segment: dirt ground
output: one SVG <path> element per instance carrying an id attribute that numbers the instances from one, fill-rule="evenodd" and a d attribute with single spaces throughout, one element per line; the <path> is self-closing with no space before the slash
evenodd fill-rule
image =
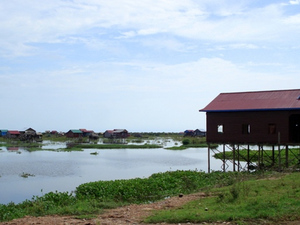
<path id="1" fill-rule="evenodd" d="M 89 219 L 90 220 L 77 219 L 71 216 L 56 216 L 34 217 L 26 217 L 7 222 L 0 223 L 0 225 L 133 225 L 140 224 L 147 225 L 141 222 L 143 219 L 151 214 L 153 210 L 159 210 L 176 208 L 181 206 L 190 201 L 205 197 L 205 193 L 197 193 L 193 194 L 169 198 L 164 200 L 149 204 L 135 205 L 135 204 L 108 210 L 101 214 L 97 218 Z M 279 221 L 275 224 L 290 225 L 295 225 L 300 224 L 300 221 L 286 222 L 282 221 L 282 222 Z M 220 225 L 221 224 L 226 225 L 233 224 L 228 222 L 222 222 L 218 223 L 212 223 Z M 180 223 L 180 225 L 190 225 L 193 223 Z M 159 224 L 170 225 L 176 225 L 174 224 L 159 223 Z M 208 223 L 196 223 L 199 224 L 210 224 Z"/>

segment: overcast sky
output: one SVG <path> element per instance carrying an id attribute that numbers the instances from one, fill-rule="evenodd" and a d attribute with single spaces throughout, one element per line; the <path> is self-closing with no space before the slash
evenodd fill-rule
<path id="1" fill-rule="evenodd" d="M 24 130 L 30 127 L 39 131 L 52 130 L 65 131 L 82 128 L 103 132 L 108 129 L 124 128 L 131 132 L 135 131 L 156 132 L 179 132 L 188 129 L 206 129 L 206 113 L 198 112 L 220 93 L 225 92 L 253 91 L 287 89 L 298 89 L 300 73 L 300 0 L 170 0 L 53 0 L 49 1 L 31 0 L 10 0 L 0 2 L 0 96 L 1 106 L 0 129 Z"/>

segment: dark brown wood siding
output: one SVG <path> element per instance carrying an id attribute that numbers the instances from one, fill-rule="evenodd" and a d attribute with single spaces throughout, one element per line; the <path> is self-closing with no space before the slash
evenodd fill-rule
<path id="1" fill-rule="evenodd" d="M 225 112 L 207 112 L 207 142 L 212 143 L 240 143 L 255 144 L 259 143 L 270 144 L 278 144 L 280 138 L 280 144 L 295 143 L 300 143 L 300 128 L 291 128 L 291 118 L 296 118 L 293 125 L 298 126 L 295 123 L 300 123 L 300 110 L 273 111 L 269 110 L 270 111 L 247 111 Z M 218 125 L 223 125 L 223 133 L 218 133 Z M 251 131 L 248 133 L 248 128 Z"/>

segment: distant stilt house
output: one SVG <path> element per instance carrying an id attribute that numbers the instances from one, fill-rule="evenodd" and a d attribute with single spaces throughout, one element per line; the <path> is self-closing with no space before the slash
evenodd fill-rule
<path id="1" fill-rule="evenodd" d="M 185 130 L 184 133 L 185 138 L 186 136 L 190 136 L 190 137 L 194 136 L 194 130 Z"/>
<path id="2" fill-rule="evenodd" d="M 113 136 L 113 130 L 107 130 L 103 133 L 103 137 L 106 138 L 112 138 Z"/>
<path id="3" fill-rule="evenodd" d="M 91 132 L 88 137 L 90 138 L 88 139 L 94 140 L 99 139 L 99 135 L 97 133 L 93 132 Z"/>
<path id="4" fill-rule="evenodd" d="M 31 128 L 29 128 L 24 131 L 21 131 L 20 134 L 19 139 L 22 141 L 41 141 L 42 139 L 42 133 L 35 132 L 37 131 Z"/>
<path id="5" fill-rule="evenodd" d="M 25 129 L 25 135 L 30 136 L 35 136 L 36 135 L 36 131 L 34 129 L 30 128 L 29 127 L 26 131 Z"/>
<path id="6" fill-rule="evenodd" d="M 279 159 L 281 158 L 280 151 L 281 146 L 285 146 L 285 166 L 289 165 L 288 156 L 288 145 L 300 145 L 300 89 L 294 90 L 284 90 L 266 91 L 248 92 L 226 93 L 221 93 L 204 108 L 199 111 L 206 112 L 206 122 L 207 128 L 206 139 L 209 144 L 214 143 L 226 145 L 230 145 L 235 157 L 238 157 L 236 150 L 241 148 L 242 144 L 246 147 L 249 152 L 249 145 L 254 145 L 258 146 L 258 152 L 262 155 L 264 145 L 272 146 L 273 153 L 270 157 L 275 164 L 274 146 L 278 146 Z M 258 162 L 258 166 L 262 166 L 264 158 L 260 155 Z M 253 163 L 249 158 L 247 164 Z M 241 165 L 234 163 L 234 171 L 236 165 Z M 225 161 L 225 155 L 223 160 Z"/>
<path id="7" fill-rule="evenodd" d="M 206 135 L 206 131 L 201 130 L 197 129 L 195 131 L 194 129 L 193 136 L 196 137 L 205 137 Z"/>
<path id="8" fill-rule="evenodd" d="M 81 129 L 79 130 L 82 131 L 83 137 L 88 137 L 95 132 L 91 130 Z"/>
<path id="9" fill-rule="evenodd" d="M 72 129 L 74 130 L 69 130 L 65 135 L 67 136 L 65 137 L 72 138 L 78 138 L 83 136 L 83 134 L 81 130 Z"/>
<path id="10" fill-rule="evenodd" d="M 19 138 L 20 134 L 20 132 L 16 130 L 8 130 L 7 135 L 6 134 L 7 138 L 16 139 L 14 138 Z"/>
<path id="11" fill-rule="evenodd" d="M 115 129 L 113 130 L 107 130 L 103 133 L 103 137 L 106 138 L 126 138 L 130 136 L 127 130 L 125 129 Z"/>
<path id="12" fill-rule="evenodd" d="M 204 137 L 206 136 L 206 132 L 198 129 L 194 130 L 185 130 L 183 133 L 185 137 Z"/>
<path id="13" fill-rule="evenodd" d="M 35 140 L 38 141 L 42 141 L 43 135 L 41 132 L 36 132 L 36 135 Z"/>
<path id="14" fill-rule="evenodd" d="M 0 129 L 0 137 L 5 137 L 7 134 L 8 130 L 6 130 L 2 129 L 1 131 Z"/>
<path id="15" fill-rule="evenodd" d="M 49 133 L 52 135 L 57 136 L 58 135 L 58 131 L 54 130 L 53 130 Z"/>
<path id="16" fill-rule="evenodd" d="M 128 138 L 130 136 L 127 130 L 125 129 L 114 129 L 113 132 L 113 138 Z"/>

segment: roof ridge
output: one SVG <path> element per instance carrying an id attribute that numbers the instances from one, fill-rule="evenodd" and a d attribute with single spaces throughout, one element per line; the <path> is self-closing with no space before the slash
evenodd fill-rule
<path id="1" fill-rule="evenodd" d="M 284 89 L 280 90 L 272 90 L 256 91 L 248 91 L 232 92 L 223 92 L 219 94 L 237 94 L 242 93 L 240 94 L 244 93 L 242 94 L 251 93 L 258 93 L 273 92 L 280 92 L 295 91 L 300 91 L 300 89 Z"/>

